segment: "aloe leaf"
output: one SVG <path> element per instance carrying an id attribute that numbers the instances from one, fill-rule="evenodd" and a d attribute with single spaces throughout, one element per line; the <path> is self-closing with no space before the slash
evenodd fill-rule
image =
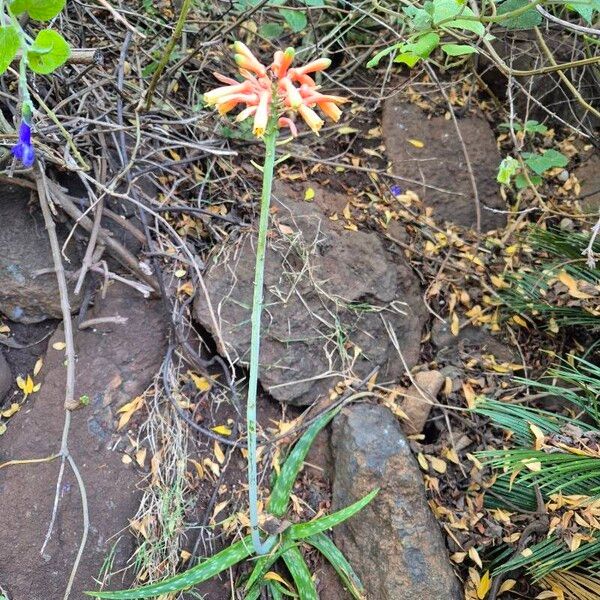
<path id="1" fill-rule="evenodd" d="M 277 517 L 281 517 L 286 513 L 288 501 L 295 481 L 302 467 L 305 458 L 316 436 L 327 424 L 339 410 L 339 409 L 328 412 L 320 416 L 306 431 L 294 446 L 284 463 L 273 487 L 267 508 L 268 512 Z"/>
<path id="2" fill-rule="evenodd" d="M 320 600 L 309 569 L 302 554 L 297 546 L 291 546 L 283 555 L 283 559 L 294 581 L 301 600 Z"/>
<path id="3" fill-rule="evenodd" d="M 310 537 L 334 527 L 351 517 L 367 505 L 379 492 L 379 488 L 376 488 L 364 497 L 351 505 L 334 513 L 306 523 L 301 523 L 293 525 L 289 528 L 288 532 L 289 539 L 293 539 L 298 540 Z"/>
<path id="4" fill-rule="evenodd" d="M 264 576 L 270 568 L 281 556 L 283 551 L 280 547 L 277 551 L 273 551 L 269 554 L 261 557 L 256 560 L 254 568 L 244 587 L 250 593 L 252 587 L 256 584 L 256 588 L 260 588 L 261 582 Z"/>
<path id="5" fill-rule="evenodd" d="M 359 578 L 342 552 L 336 546 L 332 540 L 323 533 L 319 533 L 305 539 L 304 541 L 320 551 L 335 569 L 343 584 L 355 600 L 365 600 L 366 597 L 364 588 Z"/>
<path id="6" fill-rule="evenodd" d="M 250 556 L 253 552 L 251 537 L 248 536 L 225 549 L 198 565 L 178 575 L 157 583 L 135 589 L 112 591 L 84 592 L 95 598 L 114 600 L 131 600 L 154 597 L 187 589 L 209 579 Z"/>
<path id="7" fill-rule="evenodd" d="M 283 596 L 276 585 L 274 585 L 268 584 L 269 593 L 272 599 L 273 600 L 283 600 Z"/>

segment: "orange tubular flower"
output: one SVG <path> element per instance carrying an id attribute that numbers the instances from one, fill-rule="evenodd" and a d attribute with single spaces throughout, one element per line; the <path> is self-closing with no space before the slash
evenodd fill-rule
<path id="1" fill-rule="evenodd" d="M 317 107 L 322 113 L 334 122 L 340 121 L 341 111 L 338 105 L 347 101 L 343 97 L 321 94 L 315 81 L 310 75 L 328 68 L 332 62 L 328 59 L 323 58 L 312 61 L 302 66 L 292 68 L 295 52 L 293 48 L 275 52 L 272 64 L 268 68 L 260 62 L 245 44 L 239 41 L 234 43 L 234 59 L 244 81 L 240 82 L 215 72 L 216 79 L 226 84 L 204 94 L 204 98 L 207 105 L 216 107 L 219 113 L 223 115 L 231 111 L 239 104 L 245 106 L 236 118 L 236 122 L 240 122 L 254 115 L 253 134 L 260 138 L 264 136 L 271 127 L 270 123 L 280 128 L 287 127 L 293 136 L 297 135 L 296 124 L 282 113 L 289 111 L 296 113 L 303 119 L 313 132 L 318 133 L 324 122 L 313 109 Z"/>

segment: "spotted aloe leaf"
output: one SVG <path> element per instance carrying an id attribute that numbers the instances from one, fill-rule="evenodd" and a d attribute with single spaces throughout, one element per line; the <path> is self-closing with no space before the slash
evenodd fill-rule
<path id="1" fill-rule="evenodd" d="M 294 446 L 292 450 L 282 466 L 281 471 L 273 487 L 269 502 L 267 509 L 269 513 L 277 517 L 282 517 L 286 512 L 289 499 L 295 481 L 302 467 L 305 458 L 316 436 L 331 420 L 339 410 L 334 410 L 321 415 L 306 431 Z"/>
<path id="2" fill-rule="evenodd" d="M 379 488 L 376 488 L 357 502 L 334 513 L 309 522 L 292 525 L 287 532 L 289 539 L 298 540 L 302 540 L 325 531 L 338 525 L 358 512 L 368 504 L 379 492 Z"/>
<path id="3" fill-rule="evenodd" d="M 332 540 L 323 533 L 318 533 L 303 540 L 318 550 L 319 550 L 331 564 L 337 572 L 340 579 L 344 585 L 355 600 L 365 600 L 366 596 L 365 591 L 360 580 L 343 554 L 336 546 Z"/>
<path id="4" fill-rule="evenodd" d="M 191 588 L 193 586 L 212 578 L 225 570 L 250 556 L 253 552 L 251 537 L 247 536 L 209 559 L 183 573 L 157 583 L 135 589 L 115 591 L 86 592 L 86 594 L 95 598 L 114 600 L 131 600 L 156 597 L 165 594 L 169 594 Z"/>
<path id="5" fill-rule="evenodd" d="M 283 555 L 283 559 L 293 579 L 297 589 L 299 597 L 303 600 L 320 600 L 309 569 L 300 550 L 295 546 L 291 546 Z"/>

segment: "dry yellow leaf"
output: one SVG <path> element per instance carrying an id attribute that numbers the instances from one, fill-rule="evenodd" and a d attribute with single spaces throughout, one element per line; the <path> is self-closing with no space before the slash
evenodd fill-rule
<path id="1" fill-rule="evenodd" d="M 545 435 L 541 429 L 536 425 L 532 423 L 529 423 L 529 427 L 531 431 L 535 438 L 535 442 L 534 447 L 535 450 L 540 450 L 544 444 Z"/>
<path id="2" fill-rule="evenodd" d="M 17 403 L 12 403 L 10 407 L 10 408 L 7 409 L 1 412 L 0 415 L 5 418 L 9 418 L 14 415 L 14 414 L 20 410 L 20 405 Z"/>
<path id="3" fill-rule="evenodd" d="M 147 453 L 147 448 L 143 448 L 138 450 L 135 454 L 135 459 L 137 464 L 142 468 L 144 467 L 146 457 Z"/>
<path id="4" fill-rule="evenodd" d="M 429 467 L 428 463 L 423 453 L 419 452 L 417 455 L 417 459 L 419 464 L 424 471 L 428 471 Z"/>
<path id="5" fill-rule="evenodd" d="M 64 342 L 55 342 L 52 346 L 53 349 L 58 350 L 64 350 L 66 347 L 66 343 Z"/>
<path id="6" fill-rule="evenodd" d="M 430 456 L 429 459 L 431 465 L 435 471 L 441 474 L 445 473 L 447 469 L 447 464 L 445 461 L 434 456 Z"/>
<path id="7" fill-rule="evenodd" d="M 513 315 L 512 318 L 513 321 L 520 326 L 525 328 L 529 328 L 527 323 L 523 318 L 518 315 Z"/>
<path id="8" fill-rule="evenodd" d="M 127 454 L 123 454 L 121 459 L 124 464 L 128 465 L 132 463 L 133 461 L 133 459 Z"/>
<path id="9" fill-rule="evenodd" d="M 476 590 L 478 600 L 483 600 L 487 595 L 491 587 L 491 580 L 489 571 L 486 571 L 481 578 Z"/>
<path id="10" fill-rule="evenodd" d="M 578 282 L 571 276 L 567 272 L 563 270 L 558 276 L 558 280 L 565 285 L 568 289 L 569 295 L 574 298 L 581 299 L 589 299 L 594 297 L 578 289 Z"/>
<path id="11" fill-rule="evenodd" d="M 531 556 L 533 553 L 533 552 L 530 548 L 526 548 L 520 553 L 523 557 L 527 558 Z"/>
<path id="12" fill-rule="evenodd" d="M 454 336 L 458 336 L 458 335 L 460 331 L 460 324 L 458 316 L 454 311 L 451 316 L 451 331 Z"/>
<path id="13" fill-rule="evenodd" d="M 183 563 L 188 562 L 192 555 L 189 551 L 185 550 L 181 550 L 180 552 L 180 556 L 181 560 Z"/>
<path id="14" fill-rule="evenodd" d="M 130 420 L 134 413 L 140 409 L 144 405 L 144 400 L 142 396 L 138 396 L 128 403 L 126 404 L 117 411 L 120 415 L 119 422 L 117 428 L 118 431 L 123 428 Z"/>
<path id="15" fill-rule="evenodd" d="M 212 385 L 205 377 L 198 376 L 198 375 L 190 371 L 187 372 L 193 381 L 198 391 L 202 392 L 206 392 L 211 389 Z"/>
<path id="16" fill-rule="evenodd" d="M 516 580 L 512 579 L 506 579 L 499 588 L 498 595 L 511 590 L 516 584 Z"/>
<path id="17" fill-rule="evenodd" d="M 468 554 L 471 560 L 481 569 L 482 567 L 482 562 L 480 557 L 475 547 L 471 547 L 468 551 Z"/>
<path id="18" fill-rule="evenodd" d="M 38 375 L 42 367 L 43 363 L 43 360 L 40 356 L 36 362 L 34 366 L 33 373 L 34 377 Z"/>
<path id="19" fill-rule="evenodd" d="M 196 472 L 199 478 L 202 479 L 205 477 L 205 472 L 204 468 L 201 463 L 193 459 L 188 459 L 194 466 L 196 470 Z"/>
<path id="20" fill-rule="evenodd" d="M 220 435 L 227 436 L 231 435 L 232 431 L 230 428 L 225 425 L 219 425 L 212 428 L 213 429 L 211 430 Z"/>
<path id="21" fill-rule="evenodd" d="M 304 200 L 308 202 L 309 202 L 314 199 L 315 195 L 315 191 L 313 187 L 308 187 L 305 192 L 304 196 Z"/>
<path id="22" fill-rule="evenodd" d="M 225 456 L 218 442 L 216 440 L 214 443 L 214 451 L 215 457 L 220 465 L 222 465 L 223 464 L 225 460 Z"/>
<path id="23" fill-rule="evenodd" d="M 264 579 L 269 580 L 273 580 L 278 582 L 284 585 L 289 588 L 290 588 L 290 584 L 283 578 L 277 573 L 272 571 L 269 571 L 264 575 Z"/>
<path id="24" fill-rule="evenodd" d="M 417 148 L 423 148 L 425 145 L 423 141 L 416 139 L 408 139 L 407 141 L 413 146 Z"/>

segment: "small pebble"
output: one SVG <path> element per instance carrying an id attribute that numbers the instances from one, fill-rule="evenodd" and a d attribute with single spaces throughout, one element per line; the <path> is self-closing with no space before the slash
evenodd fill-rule
<path id="1" fill-rule="evenodd" d="M 566 182 L 569 178 L 569 172 L 566 170 L 562 170 L 558 175 L 557 177 L 559 181 L 564 182 Z"/>
<path id="2" fill-rule="evenodd" d="M 573 221 L 569 218 L 563 218 L 560 222 L 560 229 L 566 231 L 573 231 L 575 226 Z"/>

